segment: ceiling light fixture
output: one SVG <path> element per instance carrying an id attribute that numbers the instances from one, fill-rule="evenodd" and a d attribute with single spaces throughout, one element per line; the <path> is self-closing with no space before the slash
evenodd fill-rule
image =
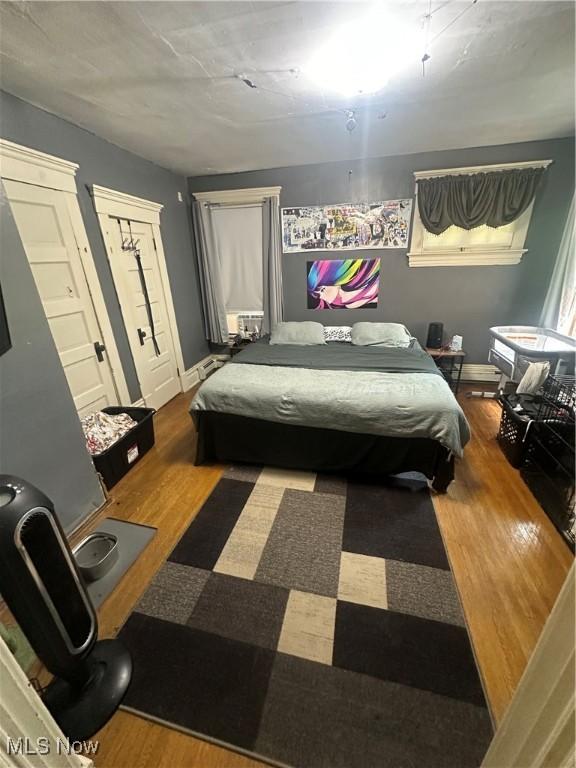
<path id="1" fill-rule="evenodd" d="M 347 97 L 376 93 L 386 86 L 390 78 L 411 60 L 418 61 L 421 48 L 420 36 L 417 30 L 410 30 L 389 16 L 381 3 L 374 7 L 368 15 L 347 24 L 326 41 L 303 69 L 303 73 L 321 87 Z"/>

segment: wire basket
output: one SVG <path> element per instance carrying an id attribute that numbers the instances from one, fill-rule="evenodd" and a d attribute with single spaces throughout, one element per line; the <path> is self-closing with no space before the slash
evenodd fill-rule
<path id="1" fill-rule="evenodd" d="M 548 376 L 543 386 L 542 392 L 545 398 L 550 401 L 572 413 L 572 420 L 574 420 L 574 410 L 576 407 L 576 377 L 569 375 L 559 375 L 553 374 Z"/>
<path id="2" fill-rule="evenodd" d="M 526 450 L 528 434 L 537 412 L 537 406 L 533 404 L 531 399 L 520 397 L 503 395 L 500 399 L 502 406 L 502 413 L 497 440 L 503 452 L 512 466 L 519 469 L 524 461 Z M 523 406 L 523 411 L 519 412 L 514 410 L 515 405 Z"/>
<path id="3" fill-rule="evenodd" d="M 552 433 L 564 443 L 565 447 L 573 451 L 575 442 L 574 438 L 576 422 L 576 377 L 565 375 L 550 375 L 544 384 L 542 390 L 542 396 L 536 418 L 539 424 Z"/>

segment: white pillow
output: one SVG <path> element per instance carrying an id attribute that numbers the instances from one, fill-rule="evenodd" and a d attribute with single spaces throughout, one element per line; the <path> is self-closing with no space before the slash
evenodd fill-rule
<path id="1" fill-rule="evenodd" d="M 376 346 L 399 347 L 409 347 L 412 338 L 408 330 L 404 325 L 396 323 L 386 323 L 360 322 L 354 324 L 352 328 L 352 344 L 360 346 Z"/>
<path id="2" fill-rule="evenodd" d="M 352 342 L 352 326 L 324 326 L 324 340 L 327 342 Z"/>

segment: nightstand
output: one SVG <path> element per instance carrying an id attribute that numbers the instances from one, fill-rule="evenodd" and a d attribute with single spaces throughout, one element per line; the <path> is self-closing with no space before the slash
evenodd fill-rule
<path id="1" fill-rule="evenodd" d="M 456 396 L 458 391 L 462 373 L 462 369 L 466 355 L 465 350 L 453 351 L 446 349 L 442 349 L 426 348 L 426 350 L 434 360 L 438 368 Z"/>
<path id="2" fill-rule="evenodd" d="M 251 342 L 252 344 L 252 339 L 242 338 L 240 341 L 229 344 L 228 348 L 231 356 L 232 357 L 245 349 Z"/>

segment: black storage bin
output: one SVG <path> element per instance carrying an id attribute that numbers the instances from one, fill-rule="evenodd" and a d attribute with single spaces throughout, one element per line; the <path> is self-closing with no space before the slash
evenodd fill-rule
<path id="1" fill-rule="evenodd" d="M 531 397 L 525 398 L 513 395 L 503 395 L 499 398 L 502 405 L 502 414 L 497 439 L 503 452 L 512 466 L 519 469 L 524 462 L 527 444 L 526 440 L 538 409 L 538 403 Z M 513 409 L 517 404 L 521 405 L 523 410 L 519 412 Z"/>
<path id="2" fill-rule="evenodd" d="M 537 424 L 530 434 L 526 456 L 521 472 L 522 477 L 528 487 L 573 551 L 575 547 L 575 509 L 574 454 L 570 452 L 569 447 L 562 441 L 544 424 Z"/>
<path id="3" fill-rule="evenodd" d="M 154 408 L 113 406 L 101 409 L 106 414 L 114 415 L 125 413 L 138 423 L 118 441 L 108 449 L 97 455 L 92 456 L 96 470 L 101 474 L 107 489 L 111 489 L 150 449 L 154 444 L 155 439 L 154 434 L 153 416 L 155 412 Z"/>
<path id="4" fill-rule="evenodd" d="M 525 482 L 574 552 L 576 542 L 575 509 L 575 479 L 574 475 L 575 457 L 576 402 L 576 377 L 569 375 L 561 375 L 551 374 L 542 387 L 542 396 L 534 426 L 530 433 L 525 463 L 521 471 Z"/>

